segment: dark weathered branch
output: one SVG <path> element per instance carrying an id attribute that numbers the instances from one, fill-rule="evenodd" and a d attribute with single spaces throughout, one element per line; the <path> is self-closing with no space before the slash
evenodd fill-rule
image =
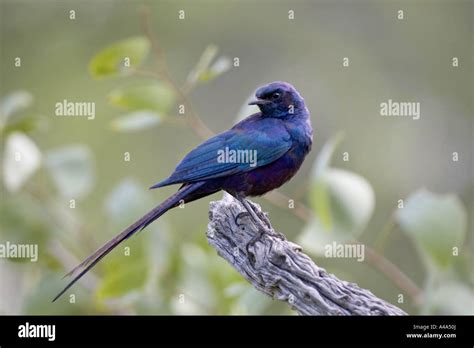
<path id="1" fill-rule="evenodd" d="M 210 221 L 207 235 L 209 244 L 258 290 L 276 299 L 287 301 L 294 310 L 303 315 L 405 315 L 406 313 L 397 307 L 377 297 L 367 290 L 359 288 L 356 284 L 340 280 L 319 267 L 305 254 L 301 252 L 301 247 L 287 240 L 268 228 L 255 240 L 259 233 L 259 228 L 252 218 L 245 214 L 245 208 L 229 194 L 225 193 L 223 200 L 210 203 Z"/>

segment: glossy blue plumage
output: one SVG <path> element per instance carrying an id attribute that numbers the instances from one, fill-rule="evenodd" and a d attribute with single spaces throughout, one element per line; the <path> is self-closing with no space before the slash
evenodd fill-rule
<path id="1" fill-rule="evenodd" d="M 169 178 L 153 186 L 153 188 L 179 183 L 186 183 L 224 177 L 239 173 L 245 173 L 266 165 L 275 161 L 287 152 L 292 147 L 292 140 L 290 135 L 284 126 L 282 121 L 270 118 L 262 118 L 260 114 L 255 114 L 235 126 L 230 130 L 217 135 L 202 144 L 190 152 L 181 162 Z M 230 150 L 241 150 L 256 151 L 257 155 L 257 163 L 253 168 L 250 163 L 218 163 L 218 150 L 224 150 L 227 148 Z"/>
<path id="2" fill-rule="evenodd" d="M 303 99 L 290 83 L 274 82 L 259 88 L 256 92 L 257 99 L 250 103 L 259 106 L 260 112 L 250 116 L 237 124 L 229 130 L 212 137 L 191 151 L 178 165 L 170 177 L 151 187 L 156 188 L 174 184 L 181 184 L 180 189 L 174 194 L 104 245 L 71 271 L 70 275 L 78 273 L 56 297 L 53 301 L 58 298 L 97 263 L 120 243 L 158 218 L 170 209 L 179 205 L 181 201 L 190 202 L 221 190 L 226 191 L 237 197 L 256 196 L 264 194 L 280 186 L 293 177 L 300 167 L 311 148 L 312 142 L 312 129 L 308 112 Z M 254 163 L 247 161 L 221 161 L 218 154 L 223 151 L 255 151 L 256 158 Z"/>
<path id="3" fill-rule="evenodd" d="M 169 178 L 156 184 L 152 188 L 181 183 L 187 185 L 197 182 L 207 181 L 200 189 L 188 195 L 185 201 L 191 201 L 196 196 L 202 197 L 204 194 L 224 190 L 234 194 L 240 194 L 244 196 L 252 196 L 261 195 L 282 185 L 294 175 L 300 167 L 306 155 L 310 151 L 312 142 L 312 130 L 308 112 L 303 99 L 291 85 L 281 82 L 275 82 L 259 89 L 255 95 L 260 99 L 255 102 L 262 111 L 243 120 L 230 129 L 211 138 L 187 154 Z M 218 163 L 216 153 L 226 147 L 230 149 L 253 150 L 257 152 L 257 165 L 253 168 L 247 163 Z M 276 91 L 281 91 L 279 100 L 267 102 L 264 98 L 268 95 L 272 95 Z"/>

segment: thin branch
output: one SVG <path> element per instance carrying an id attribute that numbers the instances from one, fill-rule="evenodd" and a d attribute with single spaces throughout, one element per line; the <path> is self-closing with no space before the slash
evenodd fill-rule
<path id="1" fill-rule="evenodd" d="M 415 305 L 420 305 L 422 302 L 422 292 L 420 288 L 404 273 L 394 264 L 373 249 L 365 245 L 365 255 L 369 263 L 390 279 L 397 287 L 405 292 L 413 301 Z"/>
<path id="2" fill-rule="evenodd" d="M 149 8 L 143 5 L 139 10 L 141 18 L 142 31 L 144 32 L 149 41 L 157 63 L 159 71 L 168 69 L 167 66 L 166 57 L 151 27 L 150 12 Z"/>
<path id="3" fill-rule="evenodd" d="M 373 243 L 375 249 L 379 252 L 382 253 L 386 242 L 390 235 L 393 229 L 396 225 L 394 218 L 394 213 L 391 213 L 381 230 L 376 239 Z"/>
<path id="4" fill-rule="evenodd" d="M 291 198 L 287 196 L 280 191 L 274 190 L 265 195 L 263 198 L 275 205 L 283 209 L 289 209 L 293 214 L 299 218 L 304 221 L 309 221 L 313 216 L 312 210 L 307 207 L 302 203 Z M 290 201 L 292 201 L 292 208 L 290 208 Z"/>
<path id="5" fill-rule="evenodd" d="M 144 32 L 148 39 L 155 55 L 159 67 L 158 74 L 151 75 L 166 82 L 179 98 L 187 110 L 185 114 L 189 116 L 188 120 L 191 127 L 201 137 L 206 139 L 214 135 L 214 134 L 197 115 L 190 101 L 169 73 L 167 68 L 166 59 L 156 37 L 151 29 L 149 8 L 143 7 L 141 11 L 142 19 L 142 24 Z"/>

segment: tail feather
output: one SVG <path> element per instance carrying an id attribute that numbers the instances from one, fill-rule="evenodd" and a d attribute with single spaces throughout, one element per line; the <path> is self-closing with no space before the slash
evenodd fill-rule
<path id="1" fill-rule="evenodd" d="M 183 186 L 174 194 L 167 199 L 162 203 L 153 209 L 133 224 L 131 225 L 115 237 L 103 245 L 67 274 L 64 277 L 72 276 L 77 273 L 78 273 L 54 299 L 53 299 L 52 303 L 60 297 L 73 285 L 92 268 L 104 257 L 123 241 L 144 228 L 157 219 L 167 211 L 177 205 L 179 201 L 186 198 L 186 196 L 196 190 L 204 184 L 199 182 Z"/>

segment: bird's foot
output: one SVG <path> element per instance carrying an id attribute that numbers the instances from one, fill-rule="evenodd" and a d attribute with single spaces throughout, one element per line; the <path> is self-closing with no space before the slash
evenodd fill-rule
<path id="1" fill-rule="evenodd" d="M 281 233 L 274 231 L 273 227 L 272 227 L 269 219 L 268 218 L 267 213 L 266 213 L 259 209 L 251 202 L 249 202 L 250 207 L 258 218 L 260 222 L 260 227 L 263 227 L 263 231 L 264 231 L 270 235 L 276 237 L 281 240 L 286 240 L 286 237 Z M 257 234 L 257 236 L 252 239 L 256 240 L 260 238 L 262 234 Z M 262 220 L 265 223 L 266 227 L 261 224 Z"/>
<path id="2" fill-rule="evenodd" d="M 235 224 L 241 227 L 245 226 L 245 224 L 240 221 L 244 218 L 251 218 L 251 220 L 255 223 L 257 227 L 259 232 L 262 231 L 270 233 L 272 233 L 272 228 L 265 223 L 258 217 L 253 217 L 252 214 L 246 211 L 245 211 L 238 213 L 235 219 Z"/>
<path id="3" fill-rule="evenodd" d="M 251 208 L 257 217 L 257 219 L 253 218 L 252 214 L 247 211 L 243 211 L 236 215 L 235 220 L 235 224 L 240 227 L 246 225 L 239 220 L 246 218 L 252 218 L 259 228 L 259 232 L 264 231 L 263 233 L 257 233 L 257 235 L 252 238 L 249 244 L 253 244 L 259 239 L 260 239 L 264 232 L 268 234 L 275 237 L 281 240 L 286 240 L 286 237 L 281 233 L 275 231 L 272 227 L 266 214 L 258 209 L 254 206 Z M 263 221 L 264 221 L 266 226 L 264 226 Z"/>
<path id="4" fill-rule="evenodd" d="M 268 218 L 267 214 L 262 211 L 253 203 L 246 200 L 245 197 L 235 196 L 241 203 L 245 207 L 246 211 L 240 212 L 235 218 L 235 222 L 239 227 L 243 225 L 238 221 L 243 217 L 251 217 L 258 229 L 258 231 L 255 236 L 253 236 L 247 244 L 246 248 L 247 254 L 253 254 L 249 249 L 254 246 L 261 238 L 265 234 L 275 237 L 281 240 L 285 240 L 286 239 L 284 235 L 280 233 L 274 231 Z"/>
<path id="5" fill-rule="evenodd" d="M 261 240 L 261 239 L 265 234 L 279 239 L 283 241 L 287 238 L 281 233 L 276 232 L 272 230 L 268 230 L 262 229 L 264 230 L 261 230 L 248 241 L 246 245 L 246 251 L 248 255 L 254 254 L 254 252 L 250 249 L 254 247 L 257 242 Z"/>
<path id="6" fill-rule="evenodd" d="M 263 235 L 265 230 L 260 230 L 259 232 L 248 241 L 246 245 L 246 249 L 247 255 L 255 255 L 255 254 L 251 248 L 254 248 L 256 243 L 260 240 Z"/>
<path id="7" fill-rule="evenodd" d="M 245 225 L 245 224 L 240 221 L 242 219 L 251 217 L 251 214 L 246 211 L 242 211 L 236 215 L 234 220 L 235 224 L 239 226 L 239 227 Z"/>
<path id="8" fill-rule="evenodd" d="M 285 235 L 281 233 L 275 231 L 271 231 L 274 233 L 271 233 L 271 235 L 283 241 L 287 240 L 286 239 Z"/>
<path id="9" fill-rule="evenodd" d="M 238 199 L 240 203 L 244 206 L 246 212 L 242 212 L 236 215 L 235 221 L 237 225 L 242 225 L 237 221 L 244 216 L 251 216 L 258 228 L 264 230 L 272 230 L 270 222 L 267 216 L 259 209 L 252 203 L 246 200 L 244 196 L 235 195 L 234 197 Z"/>
<path id="10" fill-rule="evenodd" d="M 251 208 L 260 221 L 263 221 L 266 225 L 268 229 L 273 230 L 273 229 L 266 213 L 259 209 L 254 205 L 254 203 L 249 202 Z"/>

